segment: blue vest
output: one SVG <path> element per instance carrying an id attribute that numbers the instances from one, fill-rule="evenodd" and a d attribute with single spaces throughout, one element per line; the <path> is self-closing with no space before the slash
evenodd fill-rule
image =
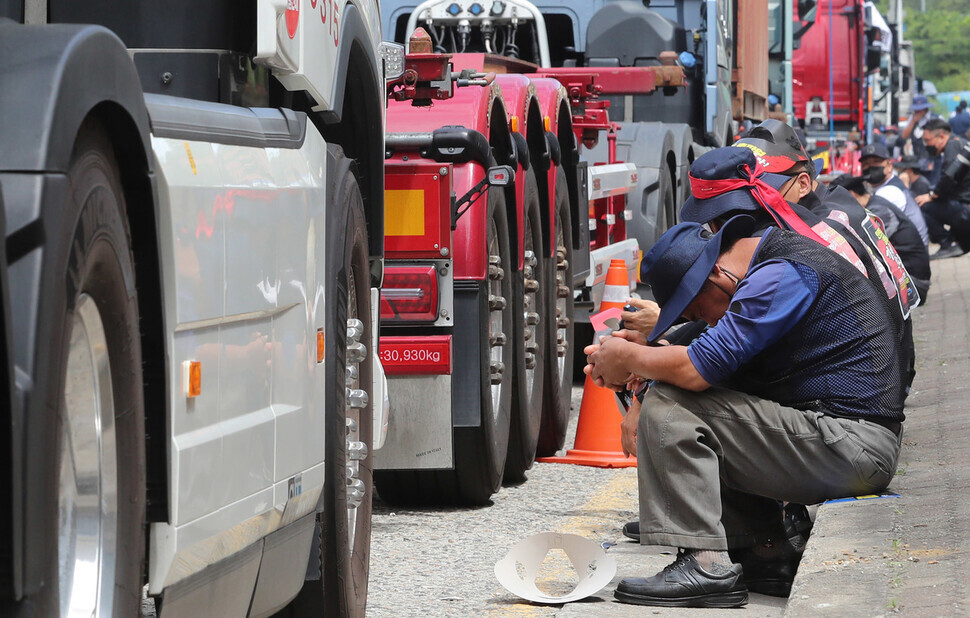
<path id="1" fill-rule="evenodd" d="M 732 376 L 730 383 L 731 388 L 798 409 L 821 411 L 834 416 L 902 421 L 904 392 L 900 357 L 901 323 L 898 317 L 898 309 L 893 307 L 878 283 L 866 279 L 845 260 L 820 244 L 788 231 L 773 228 L 760 246 L 752 262 L 757 264 L 770 259 L 781 259 L 807 267 L 817 277 L 818 294 L 806 316 L 780 340 L 763 351 Z"/>

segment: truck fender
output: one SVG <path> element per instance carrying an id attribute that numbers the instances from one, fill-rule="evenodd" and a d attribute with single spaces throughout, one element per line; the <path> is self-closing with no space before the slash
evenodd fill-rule
<path id="1" fill-rule="evenodd" d="M 44 245 L 52 231 L 57 230 L 75 138 L 86 118 L 96 113 L 108 130 L 124 131 L 126 138 L 117 153 L 122 166 L 128 164 L 149 177 L 153 163 L 150 151 L 149 122 L 138 74 L 120 38 L 101 26 L 73 25 L 26 26 L 0 18 L 0 35 L 4 61 L 0 66 L 0 135 L 4 136 L 0 156 L 0 172 L 9 174 L 3 188 L 3 215 L 8 264 L 0 264 L 0 290 L 22 301 L 21 314 L 40 319 L 40 271 L 14 265 L 22 259 L 38 259 L 36 250 Z M 2 544 L 5 563 L 0 567 L 12 574 L 10 591 L 15 599 L 34 592 L 43 584 L 45 542 L 38 534 L 43 519 L 40 515 L 49 489 L 27 483 L 26 477 L 44 468 L 43 452 L 25 441 L 43 431 L 47 421 L 25 409 L 32 386 L 29 367 L 15 368 L 16 359 L 34 359 L 38 329 L 27 323 L 17 323 L 7 298 L 3 298 L 3 346 L 0 368 L 7 379 L 0 389 L 0 396 L 16 399 L 3 421 L 9 432 L 4 435 L 12 465 L 8 469 L 10 494 L 0 521 L 9 521 L 8 534 L 25 541 L 8 549 Z M 139 201 L 148 213 L 155 212 L 150 198 Z M 43 252 L 44 260 L 64 247 Z M 21 328 L 25 336 L 5 338 Z M 40 424 L 28 433 L 28 424 Z"/>
<path id="2" fill-rule="evenodd" d="M 356 6 L 348 2 L 341 17 L 342 21 L 340 36 L 340 41 L 360 41 L 364 43 L 358 47 L 366 56 L 368 66 L 383 67 L 383 60 L 376 57 L 376 46 L 370 41 L 369 33 L 364 21 L 364 17 Z M 334 86 L 332 104 L 332 110 L 322 111 L 320 116 L 329 124 L 341 122 L 346 83 L 346 79 L 336 79 Z M 350 54 L 354 46 L 350 44 L 340 44 L 339 53 L 335 75 L 349 75 Z M 377 78 L 383 81 L 383 75 L 378 75 Z M 382 95 L 378 92 L 376 95 L 379 100 Z"/>
<path id="3" fill-rule="evenodd" d="M 668 124 L 652 122 L 620 123 L 620 129 L 617 136 L 616 151 L 617 160 L 636 164 L 638 171 L 637 187 L 629 194 L 627 208 L 632 211 L 632 219 L 628 221 L 627 236 L 636 238 L 644 251 L 648 250 L 664 231 L 661 227 L 671 225 L 671 216 L 662 212 L 665 207 L 663 191 L 666 184 L 672 183 L 670 162 L 676 160 L 675 137 Z M 679 204 L 674 202 L 673 211 L 679 210 Z M 604 146 L 601 138 L 597 151 Z"/>
<path id="4" fill-rule="evenodd" d="M 114 33 L 100 26 L 52 25 L 39 28 L 2 20 L 0 24 L 0 39 L 4 44 L 4 61 L 0 69 L 0 130 L 4 140 L 0 155 L 0 170 L 16 170 L 22 172 L 67 172 L 74 140 L 83 121 L 95 107 L 107 102 L 114 103 L 130 115 L 142 142 L 143 153 L 150 152 L 149 123 L 140 81 L 123 43 Z M 147 162 L 151 171 L 152 160 L 149 156 Z"/>
<path id="5" fill-rule="evenodd" d="M 675 158 L 674 178 L 675 182 L 674 193 L 675 204 L 679 207 L 690 196 L 689 169 L 695 157 L 693 138 L 690 126 L 686 124 L 668 124 L 673 140 L 673 151 Z M 671 221 L 671 225 L 675 222 Z"/>

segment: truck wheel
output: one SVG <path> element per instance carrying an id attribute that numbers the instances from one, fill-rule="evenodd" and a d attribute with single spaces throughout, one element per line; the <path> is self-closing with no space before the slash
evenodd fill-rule
<path id="1" fill-rule="evenodd" d="M 555 254 L 554 275 L 550 280 L 547 308 L 548 321 L 547 338 L 547 359 L 544 379 L 545 391 L 537 450 L 537 456 L 552 456 L 564 445 L 569 417 L 575 345 L 574 302 L 572 290 L 573 269 L 572 235 L 569 200 L 565 174 L 561 166 L 557 172 L 555 199 L 556 209 L 554 250 Z"/>
<path id="2" fill-rule="evenodd" d="M 34 394 L 47 402 L 34 410 L 52 412 L 46 433 L 46 475 L 32 480 L 49 493 L 45 518 L 53 551 L 49 554 L 46 581 L 36 600 L 39 615 L 135 615 L 139 611 L 143 579 L 145 507 L 145 479 L 144 404 L 139 320 L 132 254 L 120 177 L 110 141 L 95 123 L 84 124 L 75 145 L 69 172 L 70 194 L 61 216 L 64 225 L 56 227 L 47 241 L 46 264 L 41 280 L 59 286 L 42 290 L 42 303 L 50 303 L 41 315 L 52 317 L 49 330 L 38 347 Z"/>
<path id="3" fill-rule="evenodd" d="M 487 254 L 488 272 L 480 303 L 482 317 L 478 323 L 459 323 L 455 327 L 476 329 L 479 334 L 479 365 L 482 369 L 478 387 L 482 417 L 479 427 L 454 427 L 454 470 L 380 470 L 376 474 L 380 497 L 388 504 L 451 504 L 486 505 L 501 485 L 508 448 L 512 399 L 512 357 L 513 351 L 512 268 L 505 200 L 502 189 L 488 190 L 487 223 Z"/>
<path id="4" fill-rule="evenodd" d="M 512 287 L 513 274 L 505 198 L 502 190 L 497 189 L 488 191 L 487 248 L 488 272 L 486 283 L 487 323 L 479 330 L 483 337 L 480 347 L 483 357 L 481 366 L 488 369 L 483 375 L 481 408 L 482 416 L 480 427 L 455 427 L 455 469 L 458 501 L 474 505 L 485 505 L 501 485 L 508 448 L 512 399 L 513 334 Z"/>
<path id="5" fill-rule="evenodd" d="M 369 394 L 373 382 L 367 233 L 361 193 L 351 164 L 339 147 L 330 145 L 329 153 L 332 164 L 328 166 L 328 198 L 332 211 L 328 213 L 326 246 L 328 266 L 325 285 L 327 335 L 325 352 L 326 374 L 325 468 L 324 509 L 318 516 L 318 531 L 314 537 L 323 547 L 311 550 L 311 560 L 322 558 L 321 581 L 307 581 L 299 595 L 287 609 L 294 616 L 315 615 L 363 616 L 366 604 L 369 564 L 373 486 L 373 455 L 370 450 L 373 434 L 373 414 Z"/>
<path id="6" fill-rule="evenodd" d="M 549 261 L 543 256 L 542 230 L 539 193 L 534 171 L 530 168 L 526 175 L 525 194 L 526 211 L 523 248 L 524 262 L 521 277 L 516 280 L 515 307 L 515 325 L 516 363 L 522 363 L 514 375 L 510 438 L 504 478 L 506 482 L 517 483 L 525 480 L 524 474 L 534 463 L 543 408 L 543 391 L 549 357 L 547 347 L 550 321 L 547 306 L 550 289 L 550 279 L 547 266 Z"/>

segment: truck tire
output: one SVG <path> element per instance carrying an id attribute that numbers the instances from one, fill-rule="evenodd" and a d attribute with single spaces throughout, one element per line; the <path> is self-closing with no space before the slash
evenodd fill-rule
<path id="1" fill-rule="evenodd" d="M 327 406 L 328 413 L 325 423 L 325 480 L 322 513 L 318 513 L 318 528 L 313 541 L 321 545 L 311 549 L 311 571 L 320 574 L 320 579 L 307 581 L 298 596 L 282 615 L 364 616 L 366 605 L 370 550 L 373 489 L 373 412 L 369 394 L 373 380 L 370 313 L 371 309 L 367 230 L 361 193 L 353 167 L 337 145 L 328 147 L 332 165 L 328 166 L 328 197 L 331 207 L 327 220 L 326 245 L 328 267 L 325 281 L 327 338 L 325 351 Z"/>
<path id="2" fill-rule="evenodd" d="M 380 498 L 388 504 L 427 504 L 431 505 L 458 504 L 478 506 L 487 505 L 491 497 L 501 487 L 508 448 L 512 399 L 513 312 L 512 293 L 512 266 L 505 197 L 502 188 L 488 190 L 487 219 L 487 254 L 488 272 L 480 302 L 482 319 L 476 323 L 458 323 L 455 327 L 476 329 L 479 334 L 479 365 L 482 369 L 478 387 L 482 417 L 479 426 L 454 428 L 454 469 L 448 470 L 379 470 L 376 475 Z"/>
<path id="3" fill-rule="evenodd" d="M 530 168 L 526 173 L 524 196 L 525 200 L 525 227 L 523 245 L 524 263 L 521 275 L 516 281 L 514 322 L 515 362 L 522 365 L 514 372 L 513 395 L 508 452 L 503 480 L 507 483 L 519 483 L 525 480 L 525 471 L 531 468 L 535 458 L 544 403 L 544 387 L 549 359 L 547 345 L 551 323 L 547 309 L 550 287 L 548 260 L 543 254 L 542 230 L 539 193 L 534 170 Z"/>
<path id="4" fill-rule="evenodd" d="M 58 217 L 63 224 L 49 227 L 41 289 L 42 316 L 51 318 L 47 332 L 37 343 L 33 396 L 46 401 L 34 411 L 49 411 L 43 458 L 49 464 L 43 477 L 31 480 L 50 493 L 43 516 L 51 549 L 44 585 L 29 603 L 36 605 L 35 615 L 136 615 L 141 605 L 145 548 L 145 417 L 139 320 L 132 253 L 123 192 L 112 145 L 99 125 L 89 121 L 82 126 L 74 146 L 68 177 L 70 195 Z"/>
<path id="5" fill-rule="evenodd" d="M 541 457 L 554 455 L 564 445 L 569 417 L 575 348 L 574 300 L 571 285 L 573 273 L 572 235 L 569 200 L 564 169 L 560 167 L 557 172 L 555 199 L 555 210 L 554 264 L 550 264 L 551 273 L 547 307 L 548 322 L 547 355 L 545 378 L 545 394 L 536 455 Z"/>
<path id="6" fill-rule="evenodd" d="M 480 346 L 483 355 L 482 366 L 489 369 L 483 380 L 481 409 L 482 417 L 479 427 L 455 427 L 455 472 L 457 483 L 456 501 L 472 505 L 486 505 L 501 485 L 508 450 L 512 401 L 513 325 L 513 271 L 505 197 L 503 191 L 497 188 L 488 192 L 487 245 L 489 269 L 487 284 L 488 321 L 485 328 L 480 330 L 484 336 Z"/>

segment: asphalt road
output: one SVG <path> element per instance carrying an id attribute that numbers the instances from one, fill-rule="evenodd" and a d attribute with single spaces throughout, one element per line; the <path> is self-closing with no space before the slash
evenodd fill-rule
<path id="1" fill-rule="evenodd" d="M 729 614 L 732 610 L 667 609 L 624 605 L 613 600 L 613 589 L 624 576 L 651 576 L 673 560 L 672 548 L 644 548 L 622 536 L 622 523 L 637 518 L 636 468 L 606 469 L 565 464 L 537 463 L 523 485 L 502 488 L 488 507 L 403 509 L 389 507 L 379 502 L 375 503 L 367 615 L 372 617 L 437 616 L 551 616 L 560 617 L 669 615 L 686 614 L 697 616 Z M 601 543 L 613 543 L 608 552 L 619 565 L 613 581 L 597 594 L 582 601 L 546 606 L 525 601 L 505 590 L 495 577 L 493 567 L 517 541 L 545 531 L 574 533 Z M 571 590 L 578 578 L 564 554 L 552 552 L 539 571 L 539 589 L 558 596 Z M 751 593 L 745 616 L 783 616 L 786 600 Z M 567 448 L 572 446 L 583 386 L 573 388 L 572 422 L 567 437 Z"/>

